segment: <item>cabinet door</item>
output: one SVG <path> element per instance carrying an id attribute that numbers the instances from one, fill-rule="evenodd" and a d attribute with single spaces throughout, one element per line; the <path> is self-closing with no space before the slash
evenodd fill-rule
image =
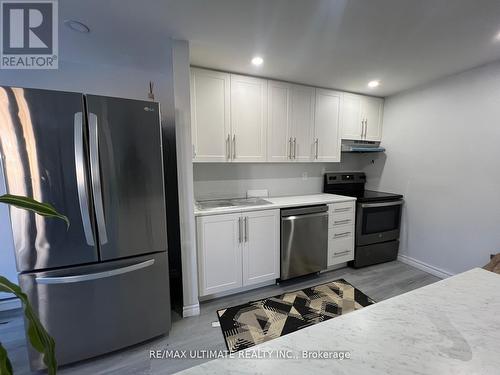
<path id="1" fill-rule="evenodd" d="M 315 88 L 298 85 L 292 85 L 291 96 L 291 125 L 293 142 L 292 151 L 292 159 L 296 161 L 313 161 L 313 138 L 314 116 Z"/>
<path id="2" fill-rule="evenodd" d="M 340 162 L 341 152 L 340 117 L 341 93 L 336 91 L 320 89 L 316 89 L 315 114 L 314 131 L 315 135 L 314 140 L 314 156 L 316 160 L 326 162 Z"/>
<path id="3" fill-rule="evenodd" d="M 364 97 L 362 101 L 362 113 L 365 120 L 365 135 L 364 139 L 371 141 L 380 141 L 382 136 L 382 126 L 383 104 L 383 99 L 379 98 L 371 97 Z"/>
<path id="4" fill-rule="evenodd" d="M 249 285 L 279 278 L 279 273 L 280 267 L 279 263 L 280 245 L 280 221 L 279 210 L 267 210 L 244 213 L 243 216 L 245 225 L 245 229 L 243 253 L 243 285 Z"/>
<path id="5" fill-rule="evenodd" d="M 191 105 L 192 127 L 193 157 L 193 161 L 208 162 L 222 162 L 228 160 L 229 152 L 229 146 L 228 139 L 230 131 L 230 74 L 218 72 L 203 69 L 191 68 Z"/>
<path id="6" fill-rule="evenodd" d="M 205 296 L 211 294 L 234 289 L 242 286 L 242 260 L 241 253 L 242 233 L 240 233 L 240 222 L 241 214 L 216 215 L 201 217 L 197 217 L 197 238 L 199 281 L 199 292 L 200 296 Z"/>
<path id="7" fill-rule="evenodd" d="M 344 93 L 343 95 L 342 104 L 341 114 L 342 120 L 342 139 L 357 140 L 361 140 L 363 131 L 361 113 L 361 96 L 357 95 Z"/>
<path id="8" fill-rule="evenodd" d="M 290 129 L 290 97 L 291 85 L 287 83 L 272 81 L 268 81 L 268 125 L 267 138 L 268 142 L 267 161 L 274 162 L 290 161 L 291 154 Z"/>
<path id="9" fill-rule="evenodd" d="M 255 162 L 266 161 L 266 141 L 267 119 L 267 81 L 262 79 L 236 75 L 231 75 L 231 113 L 232 145 L 232 157 L 233 161 L 242 162 Z"/>

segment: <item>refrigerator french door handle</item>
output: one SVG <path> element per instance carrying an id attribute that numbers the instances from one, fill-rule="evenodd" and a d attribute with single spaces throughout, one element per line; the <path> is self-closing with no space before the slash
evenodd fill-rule
<path id="1" fill-rule="evenodd" d="M 108 242 L 105 219 L 104 213 L 102 193 L 100 173 L 99 154 L 98 120 L 96 114 L 89 112 L 89 125 L 90 137 L 89 144 L 92 187 L 94 198 L 94 205 L 100 243 L 105 244 Z"/>
<path id="2" fill-rule="evenodd" d="M 73 283 L 96 280 L 99 279 L 107 278 L 127 273 L 146 268 L 152 266 L 155 262 L 154 258 L 150 260 L 124 267 L 106 271 L 87 274 L 79 275 L 66 276 L 52 277 L 36 277 L 35 279 L 38 284 L 62 284 Z"/>
<path id="3" fill-rule="evenodd" d="M 91 246 L 95 245 L 93 232 L 89 212 L 89 202 L 87 192 L 87 182 L 85 170 L 84 155 L 83 130 L 83 116 L 81 111 L 74 114 L 74 138 L 75 160 L 76 177 L 80 211 L 85 236 L 87 244 Z"/>

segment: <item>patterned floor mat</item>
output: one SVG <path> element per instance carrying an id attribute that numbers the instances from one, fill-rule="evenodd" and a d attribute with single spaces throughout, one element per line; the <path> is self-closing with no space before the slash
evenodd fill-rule
<path id="1" fill-rule="evenodd" d="M 217 311 L 222 331 L 229 351 L 236 352 L 321 322 L 375 303 L 372 299 L 354 287 L 342 278 L 332 282 L 264 299 L 251 302 Z"/>

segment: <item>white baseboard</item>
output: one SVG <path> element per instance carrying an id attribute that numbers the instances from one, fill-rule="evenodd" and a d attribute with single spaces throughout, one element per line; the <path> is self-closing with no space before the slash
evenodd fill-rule
<path id="1" fill-rule="evenodd" d="M 254 284 L 245 286 L 227 291 L 223 292 L 216 293 L 199 297 L 199 301 L 202 302 L 231 295 L 248 291 L 263 287 L 266 286 L 273 285 L 277 284 L 275 279 Z"/>
<path id="2" fill-rule="evenodd" d="M 442 279 L 444 279 L 454 275 L 454 274 L 423 262 L 414 258 L 404 255 L 398 255 L 398 260 L 404 263 L 426 272 Z"/>
<path id="3" fill-rule="evenodd" d="M 197 304 L 189 305 L 183 307 L 183 317 L 197 316 L 200 315 L 200 307 L 198 302 Z"/>
<path id="4" fill-rule="evenodd" d="M 21 303 L 19 299 L 15 298 L 12 298 L 8 299 L 0 300 L 0 311 L 14 310 L 15 309 L 21 308 Z"/>

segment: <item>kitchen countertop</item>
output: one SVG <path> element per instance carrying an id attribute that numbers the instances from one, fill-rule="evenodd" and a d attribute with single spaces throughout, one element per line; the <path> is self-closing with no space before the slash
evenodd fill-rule
<path id="1" fill-rule="evenodd" d="M 500 370 L 500 275 L 477 268 L 430 285 L 295 332 L 235 354 L 235 358 L 218 359 L 186 370 L 182 374 L 286 374 L 290 375 L 307 373 L 322 374 L 469 374 L 498 374 Z M 302 351 L 346 351 L 350 352 L 351 359 L 305 359 L 301 357 Z M 259 359 L 237 358 L 238 354 L 249 356 L 277 350 L 290 350 L 298 359 Z"/>
<path id="2" fill-rule="evenodd" d="M 352 197 L 330 194 L 315 194 L 311 195 L 288 196 L 276 197 L 264 197 L 262 198 L 272 203 L 270 204 L 261 205 L 255 206 L 247 206 L 225 207 L 199 210 L 195 204 L 195 216 L 202 216 L 218 214 L 222 214 L 243 212 L 261 210 L 310 205 L 334 203 L 338 202 L 355 201 L 357 198 Z"/>

